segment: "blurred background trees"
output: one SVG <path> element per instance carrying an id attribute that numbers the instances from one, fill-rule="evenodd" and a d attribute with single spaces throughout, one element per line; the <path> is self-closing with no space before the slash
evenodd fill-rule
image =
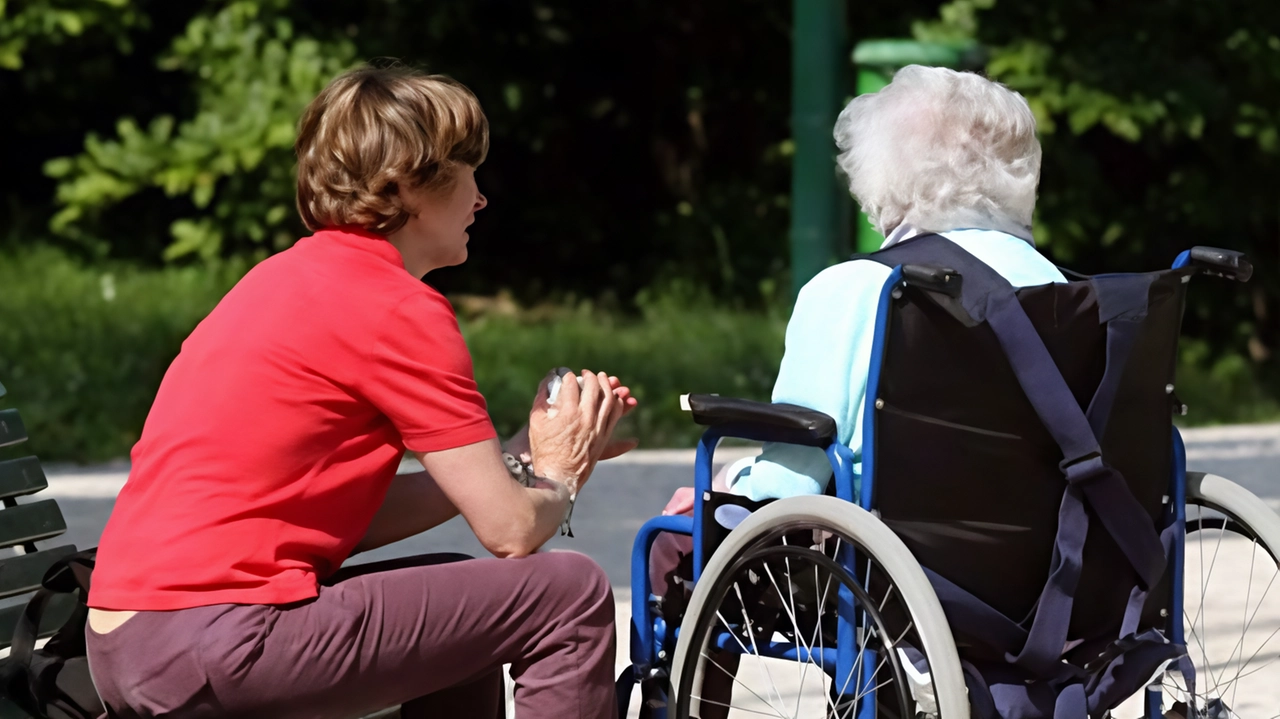
<path id="1" fill-rule="evenodd" d="M 189 286 L 201 272 L 223 279 L 288 245 L 304 232 L 293 208 L 293 136 L 300 108 L 336 73 L 358 62 L 391 58 L 455 77 L 476 91 L 491 121 L 493 150 L 477 177 L 491 204 L 476 220 L 468 265 L 432 274 L 431 281 L 455 296 L 509 294 L 519 306 L 554 302 L 641 320 L 653 306 L 687 303 L 785 319 L 790 168 L 790 2 L 762 0 L 576 2 L 572 0 L 222 0 L 0 0 L 0 133 L 5 147 L 0 187 L 0 261 L 33 268 L 28 247 L 51 246 L 89 273 L 186 272 L 189 279 L 154 283 L 168 288 Z M 1280 383 L 1274 356 L 1280 335 L 1280 3 L 1250 1 L 954 0 L 849 2 L 850 41 L 874 37 L 975 38 L 988 47 L 987 73 L 1026 95 L 1040 120 L 1045 157 L 1036 232 L 1042 248 L 1059 262 L 1085 272 L 1162 267 L 1182 248 L 1209 243 L 1246 250 L 1258 271 L 1247 289 L 1201 283 L 1189 308 L 1185 376 L 1204 378 L 1187 391 L 1211 409 L 1202 419 L 1270 417 Z M 0 374 L 20 403 L 20 373 L 37 373 L 13 339 L 0 347 Z M 766 393 L 776 352 L 728 374 L 752 377 L 749 393 Z M 133 392 L 148 396 L 158 378 L 150 371 Z M 14 326 L 0 285 L 0 322 Z"/>

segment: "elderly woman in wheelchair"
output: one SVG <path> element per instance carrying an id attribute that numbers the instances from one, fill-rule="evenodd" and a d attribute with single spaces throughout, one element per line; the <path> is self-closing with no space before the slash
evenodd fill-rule
<path id="1" fill-rule="evenodd" d="M 766 716 L 995 718 L 1104 716 L 1127 699 L 1149 717 L 1275 716 L 1275 708 L 1253 705 L 1248 687 L 1280 651 L 1254 615 L 1277 573 L 1280 521 L 1259 499 L 1221 477 L 1186 472 L 1184 447 L 1171 419 L 1180 410 L 1173 374 L 1187 282 L 1196 273 L 1247 281 L 1252 267 L 1239 253 L 1200 247 L 1180 254 L 1170 271 L 1068 279 L 1035 249 L 1030 229 L 1041 156 L 1033 116 L 1022 96 L 976 75 L 915 66 L 902 69 L 886 89 L 851 101 L 834 130 L 851 191 L 887 239 L 880 252 L 829 268 L 803 288 L 788 327 L 785 352 L 771 404 L 703 395 L 684 398 L 695 420 L 709 427 L 698 446 L 694 488 L 682 490 L 637 536 L 632 564 L 631 666 L 618 681 L 622 710 L 638 682 L 643 715 L 680 717 Z M 1243 620 L 1211 627 L 1206 607 L 1213 562 L 1222 547 L 1235 547 L 1262 584 L 1247 590 Z M 713 476 L 712 453 L 723 436 L 763 441 L 763 453 Z"/>

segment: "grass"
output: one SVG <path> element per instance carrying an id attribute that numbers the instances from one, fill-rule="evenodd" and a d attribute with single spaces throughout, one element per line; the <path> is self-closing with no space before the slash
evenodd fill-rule
<path id="1" fill-rule="evenodd" d="M 53 249 L 39 248 L 15 254 L 0 254 L 0 381 L 8 390 L 0 406 L 19 408 L 32 438 L 26 448 L 48 460 L 92 462 L 126 457 L 138 437 L 159 382 L 187 335 L 243 273 L 235 268 L 146 270 L 122 265 L 85 265 Z M 530 311 L 467 311 L 467 297 L 460 302 L 463 329 L 473 353 L 478 382 L 500 432 L 510 434 L 526 421 L 533 393 L 546 370 L 561 365 L 605 370 L 626 379 L 643 403 L 619 431 L 641 438 L 646 446 L 689 446 L 699 431 L 677 405 L 680 392 L 704 391 L 767 399 L 782 348 L 784 320 L 778 316 L 740 313 L 713 307 L 709 302 L 671 293 L 664 299 L 642 302 L 639 313 L 626 316 L 595 309 L 588 304 L 536 308 Z"/>
<path id="2" fill-rule="evenodd" d="M 641 403 L 619 431 L 640 438 L 644 447 L 692 446 L 701 431 L 679 407 L 679 394 L 701 392 L 768 400 L 782 352 L 785 320 L 782 316 L 737 312 L 694 301 L 683 302 L 670 298 L 644 306 L 639 317 L 621 317 L 587 309 L 563 312 L 544 319 L 530 319 L 517 316 L 489 316 L 463 321 L 463 328 L 474 360 L 478 382 L 501 434 L 510 434 L 526 421 L 536 385 L 551 367 L 589 368 L 614 374 L 630 386 Z"/>
<path id="3" fill-rule="evenodd" d="M 160 379 L 187 335 L 237 280 L 239 273 L 231 269 L 218 270 L 178 268 L 155 271 L 117 265 L 87 267 L 54 250 L 39 248 L 16 254 L 0 255 L 0 380 L 10 392 L 0 403 L 19 408 L 32 438 L 28 448 L 47 459 L 94 461 L 125 456 L 136 440 Z"/>

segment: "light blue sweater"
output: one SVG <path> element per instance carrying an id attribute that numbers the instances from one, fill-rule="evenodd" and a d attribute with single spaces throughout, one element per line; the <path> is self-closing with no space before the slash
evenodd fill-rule
<path id="1" fill-rule="evenodd" d="M 854 260 L 825 269 L 802 288 L 787 327 L 784 354 L 772 397 L 774 403 L 791 403 L 824 412 L 837 420 L 838 439 L 855 453 L 855 474 L 860 474 L 864 408 L 879 296 L 891 269 L 871 260 Z M 755 500 L 822 493 L 832 474 L 826 455 L 821 449 L 768 442 L 759 457 L 734 464 L 727 475 L 731 491 Z M 1019 287 L 1067 281 L 1057 269 L 1026 240 L 996 231 L 960 230 L 942 234 Z"/>

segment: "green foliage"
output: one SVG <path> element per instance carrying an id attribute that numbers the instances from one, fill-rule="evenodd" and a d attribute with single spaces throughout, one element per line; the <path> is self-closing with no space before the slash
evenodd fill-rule
<path id="1" fill-rule="evenodd" d="M 1178 396 L 1189 408 L 1188 415 L 1177 422 L 1188 426 L 1212 424 L 1262 422 L 1280 420 L 1280 402 L 1262 391 L 1249 360 L 1240 354 L 1216 355 L 1205 341 L 1191 340 L 1183 342 L 1181 361 L 1177 376 Z"/>
<path id="2" fill-rule="evenodd" d="M 244 272 L 243 264 L 146 270 L 118 263 L 90 266 L 49 248 L 0 255 L 0 285 L 3 289 L 4 321 L 0 323 L 0 381 L 9 391 L 0 404 L 20 409 L 32 435 L 31 450 L 54 460 L 99 461 L 124 457 L 138 437 L 160 380 L 187 335 Z M 618 430 L 621 435 L 640 437 L 644 447 L 692 447 L 701 431 L 679 407 L 678 396 L 691 391 L 768 400 L 781 357 L 786 319 L 781 309 L 763 312 L 728 309 L 686 284 L 675 282 L 639 297 L 639 315 L 621 314 L 586 302 L 521 309 L 508 299 L 455 297 L 480 387 L 499 432 L 509 436 L 526 421 L 534 390 L 548 369 L 563 365 L 609 371 L 631 386 L 642 403 Z M 1178 377 L 1178 395 L 1192 407 L 1186 425 L 1280 419 L 1280 403 L 1261 394 L 1248 362 L 1239 355 L 1214 355 L 1205 342 L 1186 341 Z"/>
<path id="3" fill-rule="evenodd" d="M 534 391 L 548 369 L 562 365 L 606 371 L 619 377 L 630 386 L 641 403 L 618 431 L 620 435 L 638 436 L 646 447 L 692 447 L 702 429 L 680 410 L 678 397 L 685 393 L 701 391 L 768 401 L 782 352 L 786 318 L 780 314 L 762 314 L 727 310 L 678 288 L 659 297 L 643 299 L 641 317 L 621 317 L 585 305 L 538 319 L 516 316 L 488 316 L 462 322 L 472 355 L 478 383 L 501 435 L 508 436 L 526 422 Z"/>
<path id="4" fill-rule="evenodd" d="M 0 285 L 3 289 L 4 321 L 0 323 L 0 380 L 9 391 L 0 404 L 20 409 L 32 436 L 31 449 L 47 459 L 98 461 L 125 456 L 138 437 L 160 380 L 186 336 L 242 274 L 244 267 L 140 269 L 118 264 L 88 266 L 48 248 L 0 256 Z M 741 313 L 718 308 L 700 294 L 677 287 L 644 301 L 640 317 L 621 317 L 583 302 L 575 306 L 544 306 L 526 311 L 475 313 L 461 321 L 474 358 L 478 382 L 500 433 L 511 434 L 526 421 L 534 390 L 548 368 L 563 365 L 606 370 L 625 379 L 643 403 L 619 431 L 640 437 L 646 446 L 690 446 L 700 431 L 679 408 L 678 395 L 695 390 L 767 400 L 781 355 L 785 319 L 779 314 Z"/>
<path id="5" fill-rule="evenodd" d="M 17 70 L 23 68 L 23 56 L 32 44 L 60 46 L 80 38 L 90 29 L 102 30 L 113 36 L 119 52 L 127 52 L 132 49 L 124 30 L 142 24 L 144 18 L 128 0 L 44 0 L 12 1 L 0 0 L 0 70 Z"/>
<path id="6" fill-rule="evenodd" d="M 123 35 L 138 48 L 130 62 L 89 43 L 76 44 L 78 63 L 33 54 L 29 71 L 0 79 L 0 91 L 58 111 L 36 123 L 12 117 L 13 131 L 32 142 L 17 166 L 52 179 L 0 182 L 0 225 L 45 225 L 99 254 L 153 263 L 184 258 L 198 261 L 237 255 L 255 258 L 283 247 L 303 231 L 293 212 L 291 140 L 298 110 L 326 79 L 355 60 L 386 57 L 458 77 L 478 94 L 491 122 L 492 151 L 478 178 L 491 203 L 472 230 L 474 253 L 467 269 L 441 277 L 450 290 L 489 293 L 506 287 L 528 302 L 552 295 L 616 296 L 624 301 L 662 277 L 700 278 L 720 298 L 760 307 L 759 280 L 779 280 L 786 270 L 790 174 L 789 7 L 766 0 L 715 0 L 657 5 L 647 0 L 618 0 L 607 11 L 572 0 L 541 0 L 535 3 L 478 3 L 473 0 L 383 0 L 304 3 L 293 0 L 227 0 L 198 3 L 133 0 L 127 5 L 145 21 Z M 850 7 L 850 24 L 871 33 L 892 34 L 935 6 L 935 0 L 905 0 L 891 8 Z M 42 216 L 49 196 L 57 197 L 55 211 Z"/>
<path id="7" fill-rule="evenodd" d="M 487 4 L 468 0 L 205 0 L 0 0 L 0 96 L 13 111 L 0 113 L 6 171 L 0 178 L 0 243 L 16 248 L 51 224 L 79 256 L 208 266 L 209 277 L 175 270 L 86 269 L 61 256 L 18 252 L 0 270 L 1 315 L 0 374 L 16 396 L 23 391 L 57 453 L 86 457 L 117 455 L 136 431 L 168 356 L 233 276 L 221 264 L 228 258 L 250 262 L 288 245 L 302 230 L 293 210 L 292 139 L 299 110 L 331 76 L 359 60 L 386 56 L 457 77 L 476 92 L 491 122 L 492 152 L 477 178 L 492 203 L 473 226 L 470 262 L 432 278 L 444 291 L 492 294 L 505 287 L 526 303 L 587 296 L 610 311 L 558 311 L 550 318 L 483 316 L 467 325 L 482 382 L 504 430 L 522 417 L 530 384 L 551 364 L 598 364 L 635 377 L 648 402 L 635 421 L 651 442 L 685 442 L 692 432 L 672 404 L 678 392 L 707 388 L 764 397 L 776 365 L 781 318 L 722 308 L 771 310 L 786 279 L 790 173 L 790 18 L 787 5 L 763 0 L 701 0 L 695 3 L 610 2 L 608 10 L 571 0 Z M 1194 287 L 1185 320 L 1190 342 L 1180 390 L 1197 422 L 1272 416 L 1279 383 L 1280 215 L 1274 192 L 1280 177 L 1280 2 L 1175 0 L 1103 4 L 1093 0 L 954 0 L 848 4 L 852 40 L 913 34 L 927 40 L 977 39 L 988 48 L 988 73 L 1026 95 L 1041 125 L 1044 162 L 1035 232 L 1041 246 L 1062 263 L 1087 272 L 1157 268 L 1194 243 L 1241 248 L 1256 260 L 1256 277 L 1247 288 L 1205 281 Z M 103 272 L 110 272 L 120 297 L 137 297 L 129 311 L 101 298 Z M 693 284 L 703 292 L 645 289 Z M 696 311 L 652 298 L 680 297 Z"/>
<path id="8" fill-rule="evenodd" d="M 32 438 L 31 449 L 51 459 L 102 460 L 125 456 L 138 437 L 160 379 L 185 338 L 243 272 L 234 268 L 177 268 L 159 272 L 139 270 L 127 265 L 107 264 L 88 267 L 46 247 L 28 252 L 0 254 L 0 312 L 0 376 L 10 393 L 0 401 L 20 409 Z"/>
<path id="9" fill-rule="evenodd" d="M 82 222 L 148 188 L 159 188 L 169 197 L 187 197 L 194 214 L 174 220 L 170 226 L 173 241 L 163 252 L 168 261 L 194 254 L 208 261 L 223 255 L 224 242 L 235 242 L 235 249 L 281 250 L 297 238 L 293 207 L 292 144 L 300 111 L 334 74 L 351 64 L 355 51 L 349 41 L 323 42 L 295 33 L 293 21 L 280 14 L 287 2 L 234 1 L 213 14 L 196 16 L 158 64 L 161 69 L 187 73 L 197 102 L 195 116 L 182 122 L 165 113 L 151 119 L 144 130 L 132 117 L 119 120 L 114 140 L 88 135 L 83 155 L 53 159 L 45 164 L 46 173 L 59 180 L 56 198 L 62 207 L 50 222 L 54 232 L 88 241 Z"/>
<path id="10" fill-rule="evenodd" d="M 1039 3 L 957 0 L 942 6 L 937 20 L 915 23 L 914 32 L 921 39 L 977 38 L 989 49 L 988 74 L 1024 94 L 1037 117 L 1045 155 L 1034 231 L 1039 245 L 1063 263 L 1086 273 L 1164 267 L 1180 250 L 1199 244 L 1242 250 L 1252 258 L 1257 270 L 1249 287 L 1196 286 L 1189 301 L 1185 332 L 1204 341 L 1220 360 L 1201 372 L 1203 379 L 1220 378 L 1237 387 L 1246 372 L 1262 378 L 1274 397 L 1280 378 L 1275 356 L 1280 344 L 1280 248 L 1280 209 L 1271 190 L 1280 178 L 1280 4 L 1233 0 L 1211 3 L 1187 0 L 1099 5 L 1087 0 L 1051 0 Z"/>

